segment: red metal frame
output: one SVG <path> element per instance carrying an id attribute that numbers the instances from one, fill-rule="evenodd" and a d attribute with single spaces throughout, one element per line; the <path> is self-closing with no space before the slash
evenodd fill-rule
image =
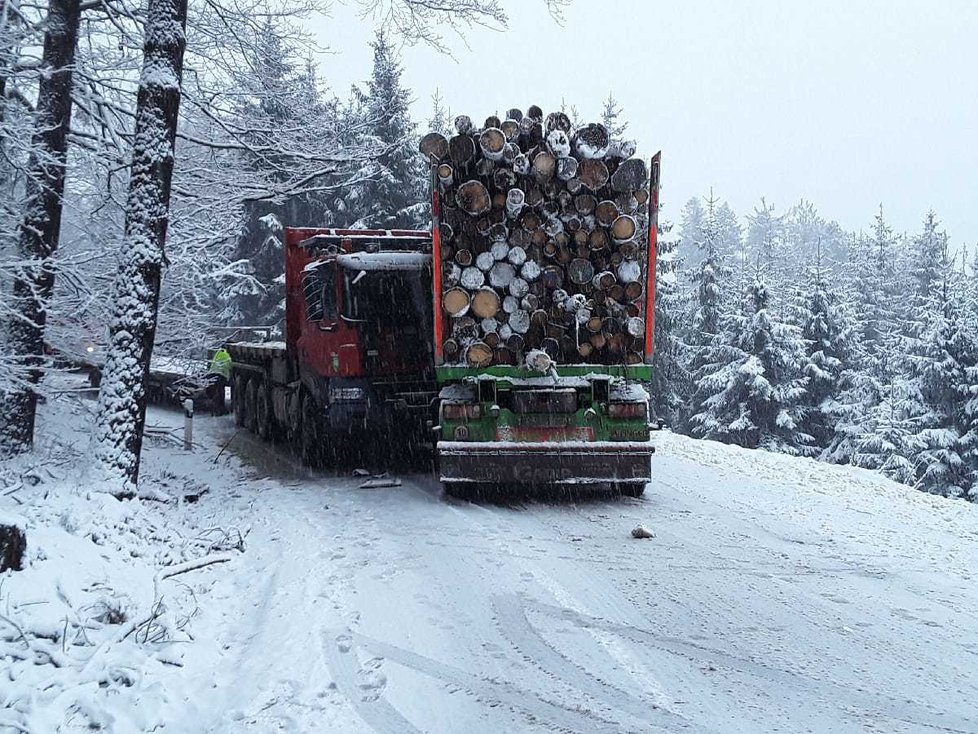
<path id="1" fill-rule="evenodd" d="M 655 154 L 651 160 L 650 174 L 649 205 L 649 233 L 647 275 L 647 286 L 645 348 L 645 362 L 650 365 L 653 361 L 654 348 L 655 306 L 657 254 L 658 224 L 659 194 L 661 150 Z"/>
<path id="2" fill-rule="evenodd" d="M 432 240 L 432 259 L 433 275 L 432 279 L 433 295 L 434 354 L 434 361 L 436 366 L 442 365 L 444 361 L 443 343 L 444 325 L 442 309 L 442 300 L 441 283 L 442 279 L 441 264 L 440 199 L 437 188 L 436 169 L 432 165 L 430 178 L 431 182 Z"/>

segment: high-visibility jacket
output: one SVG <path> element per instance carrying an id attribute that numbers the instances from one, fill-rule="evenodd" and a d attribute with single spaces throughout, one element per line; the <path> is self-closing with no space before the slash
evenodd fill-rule
<path id="1" fill-rule="evenodd" d="M 210 364 L 208 373 L 221 375 L 226 380 L 230 379 L 232 364 L 232 358 L 225 348 L 220 348 L 215 353 Z"/>

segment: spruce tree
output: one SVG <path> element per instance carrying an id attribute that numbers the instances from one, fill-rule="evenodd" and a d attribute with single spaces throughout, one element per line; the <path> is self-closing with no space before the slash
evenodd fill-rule
<path id="1" fill-rule="evenodd" d="M 805 379 L 802 373 L 804 349 L 800 332 L 797 327 L 774 320 L 769 309 L 769 294 L 759 275 L 748 289 L 747 298 L 751 312 L 729 315 L 725 330 L 708 351 L 708 360 L 698 383 L 697 392 L 703 395 L 698 411 L 690 419 L 692 435 L 733 443 L 749 448 L 762 448 L 795 454 L 807 451 L 813 439 L 804 432 L 802 424 L 802 402 L 805 395 Z"/>
<path id="2" fill-rule="evenodd" d="M 608 99 L 604 102 L 601 114 L 601 122 L 607 129 L 612 139 L 621 139 L 628 127 L 628 123 L 621 119 L 623 109 L 614 97 L 612 93 L 609 93 Z"/>
<path id="3" fill-rule="evenodd" d="M 359 188 L 354 199 L 360 217 L 355 224 L 355 228 L 421 228 L 427 223 L 424 219 L 426 197 L 422 186 L 427 180 L 417 153 L 414 126 L 409 117 L 409 93 L 401 81 L 402 70 L 396 52 L 382 29 L 373 43 L 373 67 L 364 102 L 368 135 L 364 142 L 374 145 L 379 152 L 376 169 L 370 179 Z"/>
<path id="4" fill-rule="evenodd" d="M 659 228 L 659 237 L 657 241 L 654 350 L 651 392 L 655 414 L 669 424 L 673 425 L 690 390 L 689 376 L 685 368 L 685 346 L 682 339 L 681 331 L 684 295 L 680 285 L 681 260 L 678 254 L 678 238 L 672 223 L 662 223 Z"/>

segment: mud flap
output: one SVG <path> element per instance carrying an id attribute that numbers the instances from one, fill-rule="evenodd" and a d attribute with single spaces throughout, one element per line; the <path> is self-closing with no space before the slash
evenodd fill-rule
<path id="1" fill-rule="evenodd" d="M 655 447 L 649 442 L 527 442 L 523 443 L 442 441 L 437 444 L 441 481 L 445 483 L 477 483 L 543 485 L 584 485 L 622 483 L 636 484 L 651 482 L 651 459 Z"/>

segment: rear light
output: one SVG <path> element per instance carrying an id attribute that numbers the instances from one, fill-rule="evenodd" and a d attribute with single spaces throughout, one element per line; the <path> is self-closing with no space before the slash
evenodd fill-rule
<path id="1" fill-rule="evenodd" d="M 645 419 L 646 415 L 647 407 L 645 403 L 610 403 L 608 406 L 608 417 L 614 419 Z"/>
<path id="2" fill-rule="evenodd" d="M 481 418 L 481 409 L 479 404 L 445 404 L 443 407 L 443 417 L 447 420 L 469 420 Z"/>

